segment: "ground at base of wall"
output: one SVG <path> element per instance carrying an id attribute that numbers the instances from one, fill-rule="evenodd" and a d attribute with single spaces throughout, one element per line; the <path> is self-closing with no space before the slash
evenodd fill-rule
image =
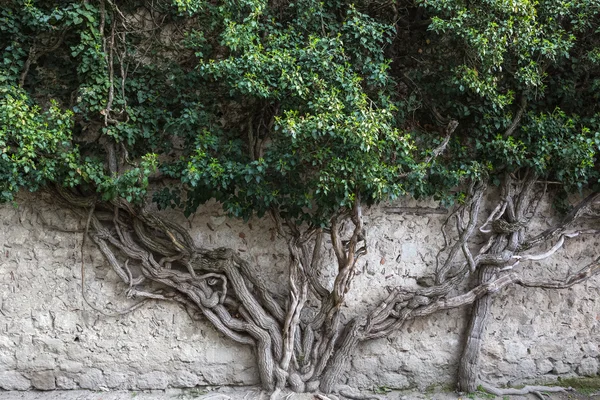
<path id="1" fill-rule="evenodd" d="M 154 391 L 88 391 L 84 390 L 52 391 L 43 392 L 39 391 L 0 391 L 0 400 L 260 400 L 265 400 L 269 397 L 261 393 L 259 389 L 248 387 L 220 387 L 222 388 L 173 389 Z M 537 399 L 535 395 L 497 397 L 481 393 L 466 395 L 460 395 L 449 392 L 442 392 L 393 391 L 383 394 L 371 394 L 381 399 L 398 400 L 466 400 L 489 399 L 512 400 L 528 400 Z M 600 392 L 589 394 L 583 394 L 575 392 L 550 394 L 545 397 L 549 400 L 578 400 L 591 399 L 600 400 Z M 283 393 L 279 398 L 283 400 L 317 400 L 318 398 L 311 394 Z"/>

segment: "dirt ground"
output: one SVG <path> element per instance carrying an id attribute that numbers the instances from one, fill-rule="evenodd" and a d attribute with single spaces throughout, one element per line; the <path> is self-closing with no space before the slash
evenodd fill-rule
<path id="1" fill-rule="evenodd" d="M 0 399 L 5 400 L 267 400 L 268 396 L 261 394 L 260 389 L 245 387 L 218 387 L 216 388 L 203 388 L 183 390 L 173 389 L 162 391 L 119 391 L 99 392 L 78 390 L 74 391 L 55 391 L 41 392 L 37 391 L 17 392 L 0 391 Z M 440 392 L 394 391 L 384 394 L 362 393 L 385 400 L 475 400 L 482 399 L 521 400 L 528 400 L 539 399 L 535 395 L 519 396 L 497 397 L 486 394 L 459 395 L 451 392 Z M 595 399 L 600 400 L 600 392 L 585 394 L 574 392 L 568 393 L 552 394 L 545 397 L 549 400 L 583 400 Z M 282 400 L 320 400 L 315 395 L 305 394 L 283 393 L 278 397 Z"/>

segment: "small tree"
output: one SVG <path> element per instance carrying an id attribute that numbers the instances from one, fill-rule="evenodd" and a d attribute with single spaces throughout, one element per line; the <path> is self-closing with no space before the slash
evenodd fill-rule
<path id="1" fill-rule="evenodd" d="M 573 229 L 582 215 L 595 215 L 597 195 L 591 194 L 570 210 L 559 225 L 533 236 L 526 230 L 550 179 L 568 190 L 595 191 L 595 156 L 599 140 L 594 71 L 598 70 L 597 40 L 589 39 L 599 12 L 592 3 L 474 3 L 426 1 L 401 8 L 395 3 L 288 2 L 158 2 L 101 0 L 97 2 L 8 2 L 1 12 L 0 127 L 2 199 L 9 202 L 20 188 L 35 190 L 51 185 L 86 220 L 87 230 L 117 275 L 130 286 L 129 297 L 175 300 L 203 314 L 223 335 L 255 348 L 261 384 L 275 395 L 281 389 L 331 392 L 357 343 L 397 332 L 407 320 L 474 303 L 468 338 L 459 371 L 459 386 L 473 392 L 478 384 L 475 368 L 491 294 L 510 284 L 561 288 L 580 282 L 598 272 L 598 260 L 557 283 L 525 281 L 513 268 L 519 260 L 534 260 L 553 254 L 568 237 L 596 232 Z M 368 244 L 362 219 L 363 207 L 405 195 L 432 197 L 456 206 L 448 221 L 456 220 L 455 240 L 440 251 L 437 273 L 421 289 L 393 288 L 385 299 L 367 313 L 344 322 L 341 309 Z M 153 180 L 152 200 L 161 208 L 181 208 L 188 216 L 209 199 L 216 199 L 232 217 L 271 216 L 289 249 L 288 286 L 285 299 L 271 292 L 249 263 L 231 249 L 206 249 L 197 245 L 184 228 L 150 211 L 148 189 Z M 330 285 L 319 277 L 325 236 L 329 236 L 335 255 L 336 277 Z M 499 204 L 481 225 L 479 221 L 481 200 L 490 185 L 500 186 Z M 487 245 L 476 248 L 470 243 L 477 231 L 490 235 Z M 534 247 L 554 240 L 549 251 L 532 255 Z"/>
<path id="2" fill-rule="evenodd" d="M 488 167 L 488 182 L 501 187 L 497 207 L 478 230 L 491 235 L 487 244 L 474 255 L 464 245 L 475 231 L 479 192 L 475 189 L 470 196 L 472 213 L 468 219 L 457 214 L 460 238 L 450 253 L 449 260 L 462 251 L 479 285 L 491 281 L 523 260 L 539 260 L 550 256 L 561 247 L 565 239 L 583 234 L 596 234 L 595 230 L 575 229 L 581 215 L 594 215 L 598 176 L 596 154 L 600 143 L 597 95 L 594 88 L 600 81 L 592 77 L 599 68 L 597 26 L 599 14 L 598 3 L 584 1 L 569 3 L 556 1 L 507 3 L 497 2 L 448 2 L 426 1 L 423 5 L 427 14 L 429 31 L 417 45 L 425 49 L 418 58 L 426 65 L 444 65 L 439 69 L 422 69 L 413 72 L 413 80 L 420 89 L 424 86 L 439 95 L 427 98 L 428 103 L 460 119 L 462 128 L 453 148 L 454 163 L 477 162 Z M 482 337 L 492 300 L 492 296 L 483 296 L 474 303 L 465 346 L 459 368 L 458 385 L 461 390 L 472 392 L 478 387 L 477 366 Z M 559 225 L 537 234 L 530 232 L 529 223 L 536 214 L 540 197 L 547 192 L 550 183 L 555 206 L 567 214 Z M 598 259 L 577 273 L 557 282 L 520 282 L 526 287 L 564 288 L 586 279 L 598 269 Z M 572 208 L 566 201 L 568 192 L 581 194 L 586 191 L 594 192 Z M 534 248 L 548 242 L 553 245 L 541 254 L 531 255 Z M 512 393 L 484 386 L 497 395 Z M 443 273 L 436 278 L 439 284 L 445 279 Z"/>

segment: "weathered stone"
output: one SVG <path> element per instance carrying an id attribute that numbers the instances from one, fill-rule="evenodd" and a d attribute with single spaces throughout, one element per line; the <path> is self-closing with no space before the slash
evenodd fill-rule
<path id="1" fill-rule="evenodd" d="M 400 252 L 402 256 L 401 257 L 402 262 L 407 263 L 412 263 L 418 261 L 418 243 L 405 242 L 402 243 Z"/>
<path id="2" fill-rule="evenodd" d="M 541 359 L 536 361 L 536 365 L 538 373 L 541 374 L 546 374 L 552 371 L 554 367 L 554 365 L 547 359 Z"/>
<path id="3" fill-rule="evenodd" d="M 84 367 L 82 362 L 66 360 L 59 365 L 60 370 L 67 372 L 78 372 L 82 371 Z"/>
<path id="4" fill-rule="evenodd" d="M 79 386 L 83 389 L 98 390 L 106 384 L 104 378 L 102 371 L 98 369 L 92 368 L 86 370 L 81 374 L 79 376 L 78 382 Z"/>
<path id="5" fill-rule="evenodd" d="M 76 329 L 78 321 L 77 315 L 73 313 L 59 313 L 55 315 L 54 323 L 55 329 L 65 332 L 76 332 Z"/>
<path id="6" fill-rule="evenodd" d="M 569 365 L 565 364 L 561 361 L 558 361 L 554 363 L 554 367 L 552 371 L 553 373 L 558 374 L 565 374 L 571 371 L 571 367 Z"/>
<path id="7" fill-rule="evenodd" d="M 196 345 L 195 347 L 193 343 L 182 343 L 178 346 L 180 350 L 176 353 L 176 357 L 180 360 L 184 362 L 193 362 L 198 361 L 201 357 Z"/>
<path id="8" fill-rule="evenodd" d="M 200 382 L 199 376 L 188 371 L 182 370 L 184 371 L 173 371 L 174 378 L 172 382 L 172 386 L 180 388 L 188 388 L 197 386 Z"/>
<path id="9" fill-rule="evenodd" d="M 238 363 L 230 365 L 231 373 L 233 377 L 235 384 L 240 385 L 255 385 L 260 383 L 258 378 L 258 374 L 255 366 L 249 367 L 243 364 L 236 364 Z"/>
<path id="10" fill-rule="evenodd" d="M 30 377 L 30 380 L 33 387 L 38 390 L 52 390 L 56 389 L 56 385 L 55 376 L 53 371 L 40 371 L 38 372 L 33 372 Z"/>
<path id="11" fill-rule="evenodd" d="M 141 389 L 166 389 L 169 384 L 169 376 L 165 372 L 159 371 L 154 371 L 142 375 L 138 377 L 137 382 L 137 386 Z"/>
<path id="12" fill-rule="evenodd" d="M 31 317 L 33 321 L 34 326 L 38 329 L 44 330 L 48 329 L 52 327 L 52 317 L 48 311 L 42 311 L 38 310 L 31 313 Z"/>
<path id="13" fill-rule="evenodd" d="M 384 372 L 380 376 L 379 384 L 390 388 L 399 389 L 404 389 L 409 387 L 410 385 L 408 378 L 405 375 L 396 373 Z"/>
<path id="14" fill-rule="evenodd" d="M 354 371 L 368 375 L 373 375 L 376 371 L 380 369 L 380 361 L 378 357 L 354 357 L 352 361 L 352 366 Z"/>
<path id="15" fill-rule="evenodd" d="M 67 390 L 73 390 L 78 388 L 78 386 L 76 382 L 71 378 L 63 375 L 57 375 L 56 378 L 56 386 L 58 389 Z"/>
<path id="16" fill-rule="evenodd" d="M 12 352 L 9 352 L 8 349 L 1 349 L 0 347 L 0 370 L 6 370 L 13 369 L 17 367 L 17 363 L 15 358 Z"/>
<path id="17" fill-rule="evenodd" d="M 482 349 L 482 353 L 491 358 L 497 360 L 502 360 L 504 357 L 505 352 L 504 347 L 501 343 L 497 342 L 492 342 L 490 343 L 485 343 L 485 344 Z"/>
<path id="18" fill-rule="evenodd" d="M 374 382 L 372 378 L 362 373 L 353 372 L 351 376 L 348 377 L 348 382 L 347 380 L 348 385 L 356 389 L 357 388 L 372 388 Z"/>
<path id="19" fill-rule="evenodd" d="M 588 376 L 597 376 L 599 369 L 599 365 L 598 361 L 594 358 L 589 357 L 582 359 L 581 363 L 577 369 L 577 373 L 581 375 Z"/>
<path id="20" fill-rule="evenodd" d="M 494 370 L 501 374 L 505 376 L 516 376 L 517 366 L 516 364 L 511 362 L 511 363 L 504 361 L 502 361 L 494 365 Z"/>
<path id="21" fill-rule="evenodd" d="M 536 365 L 534 361 L 530 359 L 524 359 L 522 362 L 517 364 L 517 373 L 521 376 L 531 377 L 536 376 L 537 369 Z"/>
<path id="22" fill-rule="evenodd" d="M 119 372 L 109 372 L 104 374 L 104 379 L 106 386 L 111 389 L 125 389 L 127 388 L 126 384 L 131 380 L 128 374 Z"/>
<path id="23" fill-rule="evenodd" d="M 5 372 L 0 372 L 0 388 L 6 390 L 28 390 L 31 386 L 30 381 L 18 372 L 16 371 L 7 371 Z"/>
<path id="24" fill-rule="evenodd" d="M 575 342 L 572 342 L 565 345 L 563 349 L 565 353 L 563 357 L 563 361 L 570 364 L 579 364 L 584 357 L 584 353 L 582 349 L 582 346 Z"/>
<path id="25" fill-rule="evenodd" d="M 597 357 L 600 353 L 599 349 L 597 344 L 592 342 L 587 342 L 582 345 L 583 353 L 584 351 L 585 356 L 590 357 Z"/>
<path id="26" fill-rule="evenodd" d="M 228 379 L 228 372 L 229 370 L 227 366 L 223 365 L 217 365 L 210 368 L 202 369 L 201 373 L 205 380 L 209 385 L 218 385 L 222 380 Z"/>
<path id="27" fill-rule="evenodd" d="M 505 352 L 504 357 L 507 362 L 514 363 L 519 363 L 526 359 L 527 355 L 527 347 L 519 342 L 514 341 L 504 342 Z"/>

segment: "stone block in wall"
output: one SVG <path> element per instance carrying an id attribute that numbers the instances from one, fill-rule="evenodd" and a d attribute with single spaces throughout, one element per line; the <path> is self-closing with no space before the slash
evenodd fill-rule
<path id="1" fill-rule="evenodd" d="M 221 382 L 228 379 L 228 370 L 227 366 L 223 365 L 216 365 L 209 368 L 202 369 L 201 372 L 204 379 L 209 385 L 217 385 Z"/>
<path id="2" fill-rule="evenodd" d="M 0 388 L 6 390 L 28 390 L 31 386 L 29 379 L 25 378 L 22 374 L 16 371 L 6 371 L 4 372 L 0 372 Z"/>
<path id="3" fill-rule="evenodd" d="M 30 377 L 31 385 L 37 390 L 56 390 L 56 384 L 55 375 L 53 371 L 39 371 L 31 373 Z"/>
<path id="4" fill-rule="evenodd" d="M 389 388 L 400 389 L 404 389 L 410 387 L 410 383 L 408 379 L 405 375 L 397 373 L 385 372 L 380 375 L 378 382 L 375 383 L 380 386 L 384 386 Z"/>
<path id="5" fill-rule="evenodd" d="M 537 325 L 530 324 L 526 324 L 519 327 L 517 332 L 521 337 L 528 338 L 534 337 L 537 333 L 538 329 Z"/>
<path id="6" fill-rule="evenodd" d="M 563 347 L 564 356 L 563 361 L 567 363 L 574 364 L 579 364 L 584 357 L 584 353 L 581 346 L 577 342 L 573 342 Z"/>
<path id="7" fill-rule="evenodd" d="M 125 389 L 131 387 L 131 381 L 134 379 L 129 374 L 121 372 L 108 372 L 104 374 L 104 379 L 106 386 L 111 389 Z"/>
<path id="8" fill-rule="evenodd" d="M 517 368 L 516 372 L 517 376 L 531 377 L 535 377 L 537 373 L 537 369 L 536 365 L 534 361 L 530 359 L 524 358 L 521 362 L 517 364 Z"/>
<path id="9" fill-rule="evenodd" d="M 8 370 L 17 368 L 17 363 L 16 359 L 14 355 L 14 343 L 5 347 L 0 344 L 0 370 Z"/>
<path id="10" fill-rule="evenodd" d="M 492 368 L 498 373 L 504 376 L 512 377 L 517 375 L 516 374 L 517 368 L 517 364 L 516 364 L 512 362 L 500 361 L 498 363 L 488 367 L 488 369 L 492 369 Z"/>
<path id="11" fill-rule="evenodd" d="M 553 370 L 554 366 L 550 360 L 546 359 L 540 359 L 536 361 L 537 372 L 542 375 L 550 373 Z"/>
<path id="12" fill-rule="evenodd" d="M 572 369 L 570 365 L 566 364 L 559 360 L 554 363 L 554 367 L 552 371 L 555 374 L 565 374 L 571 372 Z"/>
<path id="13" fill-rule="evenodd" d="M 65 360 L 64 359 L 59 366 L 60 371 L 71 372 L 75 372 L 73 373 L 81 372 L 84 368 L 84 364 L 78 361 Z"/>
<path id="14" fill-rule="evenodd" d="M 56 377 L 56 387 L 57 389 L 66 390 L 73 390 L 78 388 L 77 384 L 73 379 L 69 377 L 64 375 L 58 374 Z"/>
<path id="15" fill-rule="evenodd" d="M 349 387 L 354 389 L 359 388 L 372 388 L 374 383 L 372 377 L 369 377 L 362 373 L 353 372 L 353 373 L 349 375 L 346 383 Z"/>
<path id="16" fill-rule="evenodd" d="M 199 351 L 198 346 L 193 343 L 180 343 L 178 346 L 179 350 L 175 355 L 180 361 L 187 362 L 194 362 L 199 360 L 201 356 Z"/>
<path id="17" fill-rule="evenodd" d="M 201 379 L 198 375 L 188 371 L 184 370 L 177 370 L 172 373 L 173 374 L 172 385 L 173 387 L 182 388 L 188 388 L 197 386 L 201 383 Z"/>
<path id="18" fill-rule="evenodd" d="M 106 385 L 102 370 L 91 368 L 82 373 L 78 377 L 78 383 L 81 389 L 85 389 L 94 390 L 98 390 Z"/>
<path id="19" fill-rule="evenodd" d="M 37 311 L 32 311 L 31 316 L 33 323 L 34 327 L 39 330 L 47 330 L 52 328 L 53 319 L 51 315 L 48 311 L 44 310 L 35 310 Z"/>
<path id="20" fill-rule="evenodd" d="M 402 371 L 405 367 L 405 362 L 404 358 L 400 355 L 396 355 L 395 357 L 386 357 L 384 358 L 380 357 L 381 364 L 382 368 L 388 371 L 395 372 Z"/>
<path id="21" fill-rule="evenodd" d="M 352 359 L 352 363 L 353 371 L 364 374 L 368 376 L 372 376 L 377 371 L 381 368 L 379 357 L 370 356 L 368 357 L 359 357 L 361 358 L 356 357 Z"/>
<path id="22" fill-rule="evenodd" d="M 504 354 L 504 359 L 511 363 L 519 363 L 523 360 L 527 358 L 528 353 L 527 348 L 523 343 L 516 341 L 505 341 L 504 344 L 505 351 Z"/>
<path id="23" fill-rule="evenodd" d="M 137 387 L 144 390 L 151 389 L 166 389 L 169 385 L 169 376 L 167 373 L 160 371 L 154 371 L 142 375 L 138 377 L 137 382 Z"/>
<path id="24" fill-rule="evenodd" d="M 246 356 L 248 352 L 241 352 L 234 348 L 233 347 L 217 348 L 215 346 L 211 346 L 204 352 L 204 356 L 207 363 L 214 364 L 227 364 L 244 362 L 254 360 Z"/>
<path id="25" fill-rule="evenodd" d="M 502 360 L 504 356 L 504 351 L 505 353 L 504 347 L 501 342 L 492 341 L 494 342 L 486 343 L 482 346 L 482 353 L 492 359 L 497 360 Z"/>
<path id="26" fill-rule="evenodd" d="M 258 385 L 260 382 L 258 377 L 258 373 L 257 368 L 253 365 L 248 366 L 248 363 L 236 363 L 231 365 L 230 378 L 233 378 L 234 384 L 241 385 Z"/>
<path id="27" fill-rule="evenodd" d="M 45 351 L 49 353 L 56 354 L 60 354 L 64 353 L 65 345 L 64 338 L 50 337 L 42 337 L 36 340 L 36 344 L 41 344 L 45 347 Z"/>
<path id="28" fill-rule="evenodd" d="M 577 374 L 585 376 L 596 376 L 599 371 L 599 364 L 597 359 L 589 357 L 585 357 L 581 362 L 577 370 Z"/>
<path id="29" fill-rule="evenodd" d="M 83 344 L 77 343 L 72 343 L 74 344 L 69 343 L 66 347 L 66 357 L 68 360 L 85 363 L 89 359 L 90 353 L 89 349 L 85 348 Z"/>
<path id="30" fill-rule="evenodd" d="M 597 344 L 592 342 L 587 342 L 582 345 L 582 349 L 586 357 L 598 357 L 600 354 L 600 352 Z"/>
<path id="31" fill-rule="evenodd" d="M 73 333 L 77 332 L 77 324 L 79 321 L 77 314 L 73 313 L 56 313 L 54 320 L 54 329 L 58 331 L 58 332 Z"/>
<path id="32" fill-rule="evenodd" d="M 29 352 L 21 355 L 19 349 L 17 352 L 18 369 L 25 371 L 41 371 L 53 369 L 57 367 L 56 358 L 52 354 L 44 353 L 42 348 L 28 346 L 23 348 L 23 351 Z"/>

